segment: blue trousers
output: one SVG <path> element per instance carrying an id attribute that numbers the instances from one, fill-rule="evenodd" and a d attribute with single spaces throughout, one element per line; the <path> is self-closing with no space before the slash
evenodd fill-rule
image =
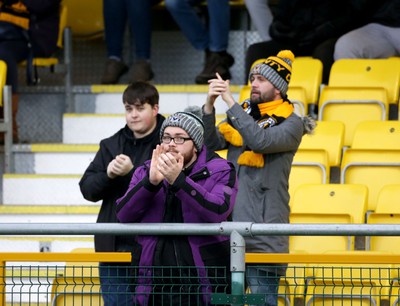
<path id="1" fill-rule="evenodd" d="M 265 299 L 266 303 L 262 305 L 269 306 L 276 306 L 278 303 L 278 291 L 280 276 L 274 273 L 268 272 L 264 269 L 260 267 L 254 266 L 247 266 L 246 271 L 246 278 L 247 284 L 250 289 L 252 294 L 265 294 Z"/>
<path id="2" fill-rule="evenodd" d="M 152 21 L 151 6 L 154 1 L 146 0 L 103 0 L 103 10 L 105 30 L 105 38 L 108 57 L 113 56 L 122 58 L 122 56 L 124 33 L 127 22 L 128 23 L 131 39 L 131 50 L 135 50 L 134 53 L 137 59 L 150 59 L 151 51 L 151 43 Z"/>
<path id="3" fill-rule="evenodd" d="M 105 263 L 99 263 L 99 272 L 101 288 L 102 295 L 104 302 L 104 306 L 124 306 L 133 305 L 133 296 L 130 287 L 130 282 L 129 278 L 130 272 L 130 266 L 117 265 L 113 264 Z"/>
<path id="4" fill-rule="evenodd" d="M 208 49 L 213 52 L 226 51 L 228 47 L 230 24 L 230 9 L 229 0 L 207 0 L 207 6 L 209 18 L 209 23 L 207 26 L 200 17 L 194 7 L 197 4 L 201 2 L 201 0 L 166 0 L 165 4 L 168 10 L 171 14 L 183 33 L 195 49 L 200 50 L 204 50 Z"/>

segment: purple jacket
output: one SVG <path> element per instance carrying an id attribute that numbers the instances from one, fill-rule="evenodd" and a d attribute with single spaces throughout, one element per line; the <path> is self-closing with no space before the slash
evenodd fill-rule
<path id="1" fill-rule="evenodd" d="M 229 220 L 234 206 L 237 192 L 237 180 L 234 166 L 228 161 L 219 157 L 215 152 L 208 151 L 204 145 L 188 177 L 182 172 L 171 187 L 166 181 L 156 186 L 150 184 L 148 176 L 150 160 L 135 171 L 126 194 L 121 198 L 117 200 L 117 217 L 121 223 L 162 223 L 165 213 L 167 189 L 172 188 L 176 191 L 174 196 L 182 202 L 182 215 L 184 223 L 218 223 Z M 208 236 L 197 235 L 187 237 L 193 256 L 193 261 L 196 267 L 221 266 L 229 267 L 229 236 Z M 154 254 L 158 240 L 158 236 L 136 236 L 136 247 L 133 253 L 133 266 L 147 267 L 153 265 Z M 136 288 L 135 293 L 149 292 L 151 283 L 146 270 L 139 268 L 138 280 L 139 284 Z M 204 269 L 199 269 L 198 273 L 203 283 L 207 282 Z M 136 302 L 143 304 L 143 296 L 139 293 Z M 209 295 L 203 295 L 205 304 L 209 304 Z"/>

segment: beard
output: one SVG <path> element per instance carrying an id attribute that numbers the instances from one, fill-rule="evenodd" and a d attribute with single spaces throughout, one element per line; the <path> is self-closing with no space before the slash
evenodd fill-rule
<path id="1" fill-rule="evenodd" d="M 184 166 L 185 168 L 187 164 L 193 160 L 194 155 L 196 155 L 197 154 L 193 151 L 192 151 L 185 153 L 185 154 L 181 152 L 182 155 L 184 159 Z M 178 151 L 173 148 L 170 148 L 167 152 L 171 153 L 177 158 Z"/>
<path id="2" fill-rule="evenodd" d="M 265 102 L 273 101 L 275 96 L 273 90 L 270 91 L 262 93 L 258 91 L 251 91 L 250 100 L 251 103 L 253 104 L 257 104 Z M 255 96 L 252 95 L 255 94 Z"/>

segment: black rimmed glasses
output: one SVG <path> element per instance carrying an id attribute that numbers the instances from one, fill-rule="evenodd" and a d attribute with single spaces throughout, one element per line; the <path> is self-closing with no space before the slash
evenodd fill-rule
<path id="1" fill-rule="evenodd" d="M 188 138 L 182 137 L 177 136 L 179 137 L 162 136 L 162 138 L 161 139 L 164 144 L 169 144 L 173 139 L 174 143 L 178 145 L 186 143 L 184 142 L 193 139 L 189 137 L 186 137 Z"/>

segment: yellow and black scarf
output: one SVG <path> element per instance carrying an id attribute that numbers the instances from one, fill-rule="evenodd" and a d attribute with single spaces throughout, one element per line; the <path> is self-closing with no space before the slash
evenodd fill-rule
<path id="1" fill-rule="evenodd" d="M 281 123 L 288 117 L 291 115 L 294 110 L 293 104 L 286 100 L 280 100 L 255 104 L 251 104 L 249 100 L 245 100 L 241 105 L 245 112 L 251 116 L 256 120 L 259 127 L 265 129 Z M 253 152 L 250 148 L 246 147 L 246 149 L 239 157 L 237 161 L 239 165 L 244 165 L 252 167 L 262 168 L 264 165 L 264 158 L 263 154 Z M 238 146 L 243 146 L 243 140 L 241 134 L 230 124 L 229 119 L 218 126 L 219 130 L 224 137 L 231 145 Z"/>

